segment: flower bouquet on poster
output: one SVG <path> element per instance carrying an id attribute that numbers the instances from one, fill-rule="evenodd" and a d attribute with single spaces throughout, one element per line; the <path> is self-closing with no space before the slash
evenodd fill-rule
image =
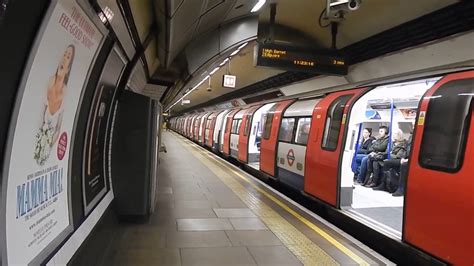
<path id="1" fill-rule="evenodd" d="M 52 144 L 53 146 L 53 138 L 55 129 L 54 128 L 50 122 L 46 123 L 44 123 L 42 127 L 39 128 L 37 133 L 35 137 L 36 145 L 34 153 L 34 158 L 38 164 L 38 165 L 43 166 L 49 157 L 50 156 L 51 148 Z"/>

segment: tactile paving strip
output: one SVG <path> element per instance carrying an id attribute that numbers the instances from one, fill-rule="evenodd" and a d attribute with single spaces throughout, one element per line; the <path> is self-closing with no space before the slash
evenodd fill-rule
<path id="1" fill-rule="evenodd" d="M 210 157 L 198 150 L 189 143 L 184 143 L 185 146 L 197 157 L 225 184 L 252 210 L 297 258 L 305 265 L 339 265 L 334 259 L 302 233 L 270 207 L 251 193 L 241 184 L 233 178 L 217 164 L 212 162 Z"/>

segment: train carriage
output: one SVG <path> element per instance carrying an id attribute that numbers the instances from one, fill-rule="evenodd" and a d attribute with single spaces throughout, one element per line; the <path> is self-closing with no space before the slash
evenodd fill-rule
<path id="1" fill-rule="evenodd" d="M 345 214 L 348 219 L 353 219 L 389 237 L 411 245 L 447 262 L 462 265 L 472 265 L 474 261 L 474 244 L 471 239 L 474 234 L 474 187 L 471 179 L 474 173 L 472 159 L 474 155 L 473 123 L 474 70 L 390 84 L 331 92 L 324 95 L 301 98 L 288 97 L 274 101 L 264 102 L 238 108 L 185 116 L 171 124 L 180 132 L 197 142 L 204 142 L 216 152 L 220 152 L 260 171 L 263 176 L 273 178 L 313 199 L 317 199 Z M 364 129 L 370 131 L 376 139 L 381 137 L 376 130 L 387 127 L 388 141 L 384 160 L 389 159 L 396 140 L 395 135 L 407 142 L 408 175 L 404 181 L 400 178 L 398 186 L 404 189 L 405 194 L 396 198 L 386 191 L 377 191 L 354 182 L 355 175 L 354 161 L 359 153 Z M 202 131 L 200 139 L 198 125 L 205 125 Z M 464 243 L 462 248 L 451 243 Z"/>

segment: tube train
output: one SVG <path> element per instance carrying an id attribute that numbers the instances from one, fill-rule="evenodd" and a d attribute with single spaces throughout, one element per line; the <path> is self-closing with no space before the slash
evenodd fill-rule
<path id="1" fill-rule="evenodd" d="M 205 111 L 171 118 L 168 123 L 171 129 L 226 157 L 231 157 L 298 191 L 309 197 L 318 199 L 377 231 L 449 263 L 464 265 L 474 265 L 474 188 L 474 134 L 473 119 L 474 71 L 470 70 L 399 83 L 337 91 L 320 95 L 293 98 L 289 97 L 237 107 L 226 110 Z M 406 195 L 394 198 L 390 193 L 375 190 L 353 183 L 354 174 L 351 165 L 360 145 L 362 129 L 369 128 L 375 133 L 381 125 L 389 128 L 389 140 L 394 130 L 403 131 L 403 138 L 412 140 L 408 161 L 408 175 L 404 183 Z"/>

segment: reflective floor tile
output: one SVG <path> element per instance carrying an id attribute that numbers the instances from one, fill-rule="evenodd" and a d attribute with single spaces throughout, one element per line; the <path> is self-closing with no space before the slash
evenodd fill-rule
<path id="1" fill-rule="evenodd" d="M 244 230 L 238 230 L 234 231 L 225 231 L 230 240 L 233 246 L 269 246 L 282 245 L 281 241 L 269 230 L 260 230 L 256 231 L 254 230 L 250 231 Z"/>
<path id="2" fill-rule="evenodd" d="M 247 208 L 214 208 L 214 212 L 216 213 L 217 217 L 224 218 L 253 218 L 257 216 L 249 209 Z"/>
<path id="3" fill-rule="evenodd" d="M 236 230 L 269 230 L 266 226 L 260 219 L 256 218 L 233 218 L 229 220 L 233 226 Z"/>
<path id="4" fill-rule="evenodd" d="M 204 208 L 212 208 L 218 206 L 217 202 L 209 200 L 175 200 L 174 202 L 174 206 L 177 208 L 195 208 L 199 209 Z"/>
<path id="5" fill-rule="evenodd" d="M 117 247 L 120 249 L 136 249 L 159 248 L 165 248 L 165 242 L 166 232 L 153 229 L 152 227 L 146 227 L 144 228 L 135 228 L 127 229 L 120 240 Z"/>
<path id="6" fill-rule="evenodd" d="M 232 226 L 228 219 L 216 218 L 210 218 L 208 219 L 178 219 L 177 221 L 178 227 L 178 231 L 203 231 L 224 230 L 233 230 Z"/>
<path id="7" fill-rule="evenodd" d="M 110 265 L 165 265 L 169 266 L 178 265 L 182 265 L 181 262 L 180 252 L 179 249 L 129 249 L 127 250 L 119 250 L 115 255 L 113 260 L 109 261 Z"/>
<path id="8" fill-rule="evenodd" d="M 210 231 L 208 232 L 171 232 L 166 235 L 166 247 L 176 248 L 175 247 L 181 248 L 200 247 L 227 247 L 232 245 L 224 231 Z"/>
<path id="9" fill-rule="evenodd" d="M 228 247 L 224 248 L 199 248 L 181 249 L 182 264 L 183 266 L 192 265 L 220 266 L 227 265 L 225 266 L 236 265 L 256 265 L 254 260 L 246 248 L 242 247 Z"/>
<path id="10" fill-rule="evenodd" d="M 284 246 L 274 246 L 272 247 L 248 247 L 248 249 L 252 255 L 255 260 L 257 261 L 258 265 L 283 265 L 287 266 L 294 265 L 302 265 L 300 261 Z"/>

